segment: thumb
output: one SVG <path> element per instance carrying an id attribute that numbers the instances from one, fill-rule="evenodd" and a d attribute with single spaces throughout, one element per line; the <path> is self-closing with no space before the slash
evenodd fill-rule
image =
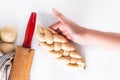
<path id="1" fill-rule="evenodd" d="M 52 9 L 54 14 L 57 18 L 58 18 L 61 23 L 64 23 L 65 21 L 65 16 L 54 8 Z"/>

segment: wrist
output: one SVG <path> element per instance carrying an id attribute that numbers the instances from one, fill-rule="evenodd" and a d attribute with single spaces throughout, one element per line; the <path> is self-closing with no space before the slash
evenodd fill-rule
<path id="1" fill-rule="evenodd" d="M 74 34 L 76 35 L 73 35 L 73 39 L 75 39 L 73 41 L 79 44 L 83 44 L 83 46 L 86 42 L 86 35 L 88 35 L 89 29 L 81 27 L 80 27 L 79 31 Z"/>
<path id="2" fill-rule="evenodd" d="M 76 35 L 74 37 L 75 41 L 73 41 L 79 44 L 86 45 L 91 45 L 95 43 L 94 40 L 95 42 L 94 38 L 95 39 L 102 34 L 100 33 L 102 32 L 95 30 L 85 28 L 81 28 L 77 34 L 76 32 Z"/>
<path id="3" fill-rule="evenodd" d="M 100 37 L 103 37 L 103 32 L 95 30 L 89 29 L 85 29 L 84 33 L 81 37 L 81 40 L 82 44 L 89 45 L 96 45 L 100 43 L 97 41 L 103 39 Z"/>

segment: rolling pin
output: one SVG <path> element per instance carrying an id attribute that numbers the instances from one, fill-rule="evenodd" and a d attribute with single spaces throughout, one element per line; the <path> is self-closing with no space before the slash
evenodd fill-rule
<path id="1" fill-rule="evenodd" d="M 13 62 L 13 65 L 11 71 L 10 70 L 9 80 L 29 80 L 30 72 L 32 64 L 32 62 L 35 50 L 33 49 L 31 49 L 31 43 L 34 32 L 36 20 L 36 13 L 34 12 L 32 12 L 28 22 L 26 32 L 24 41 L 22 47 L 21 46 L 17 46 L 16 48 L 15 55 Z"/>

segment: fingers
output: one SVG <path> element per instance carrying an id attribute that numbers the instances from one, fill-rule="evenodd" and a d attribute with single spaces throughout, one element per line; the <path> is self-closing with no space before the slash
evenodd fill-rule
<path id="1" fill-rule="evenodd" d="M 59 21 L 55 23 L 50 26 L 49 27 L 55 30 L 56 30 L 61 26 L 61 22 Z"/>
<path id="2" fill-rule="evenodd" d="M 61 32 L 59 29 L 60 25 L 61 27 L 61 22 L 59 21 L 55 23 L 50 26 L 49 27 L 54 30 L 58 32 L 58 33 L 62 33 Z"/>
<path id="3" fill-rule="evenodd" d="M 54 8 L 52 9 L 54 14 L 57 18 L 58 18 L 60 22 L 64 23 L 65 21 L 65 16 Z"/>

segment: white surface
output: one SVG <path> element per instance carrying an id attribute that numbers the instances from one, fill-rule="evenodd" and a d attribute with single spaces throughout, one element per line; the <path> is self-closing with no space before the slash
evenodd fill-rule
<path id="1" fill-rule="evenodd" d="M 18 31 L 18 37 L 16 43 L 17 45 L 21 45 L 23 41 L 25 29 L 31 12 L 35 10 L 38 14 L 37 20 L 37 24 L 39 23 L 45 26 L 48 26 L 57 21 L 56 16 L 55 18 L 51 10 L 52 7 L 55 7 L 65 15 L 76 22 L 81 25 L 92 29 L 96 29 L 104 31 L 120 32 L 120 28 L 119 30 L 120 24 L 120 1 L 118 0 L 0 0 L 0 27 L 6 26 L 7 25 L 11 25 L 16 27 Z M 105 49 L 93 46 L 81 46 L 82 51 L 82 55 L 85 57 L 87 66 L 85 71 L 68 70 L 59 64 L 55 62 L 53 58 L 50 56 L 48 54 L 44 49 L 38 46 L 38 42 L 35 36 L 34 37 L 32 45 L 32 47 L 37 50 L 36 51 L 31 71 L 31 80 L 120 80 L 120 54 L 115 53 Z M 80 46 L 77 45 L 79 49 Z"/>

